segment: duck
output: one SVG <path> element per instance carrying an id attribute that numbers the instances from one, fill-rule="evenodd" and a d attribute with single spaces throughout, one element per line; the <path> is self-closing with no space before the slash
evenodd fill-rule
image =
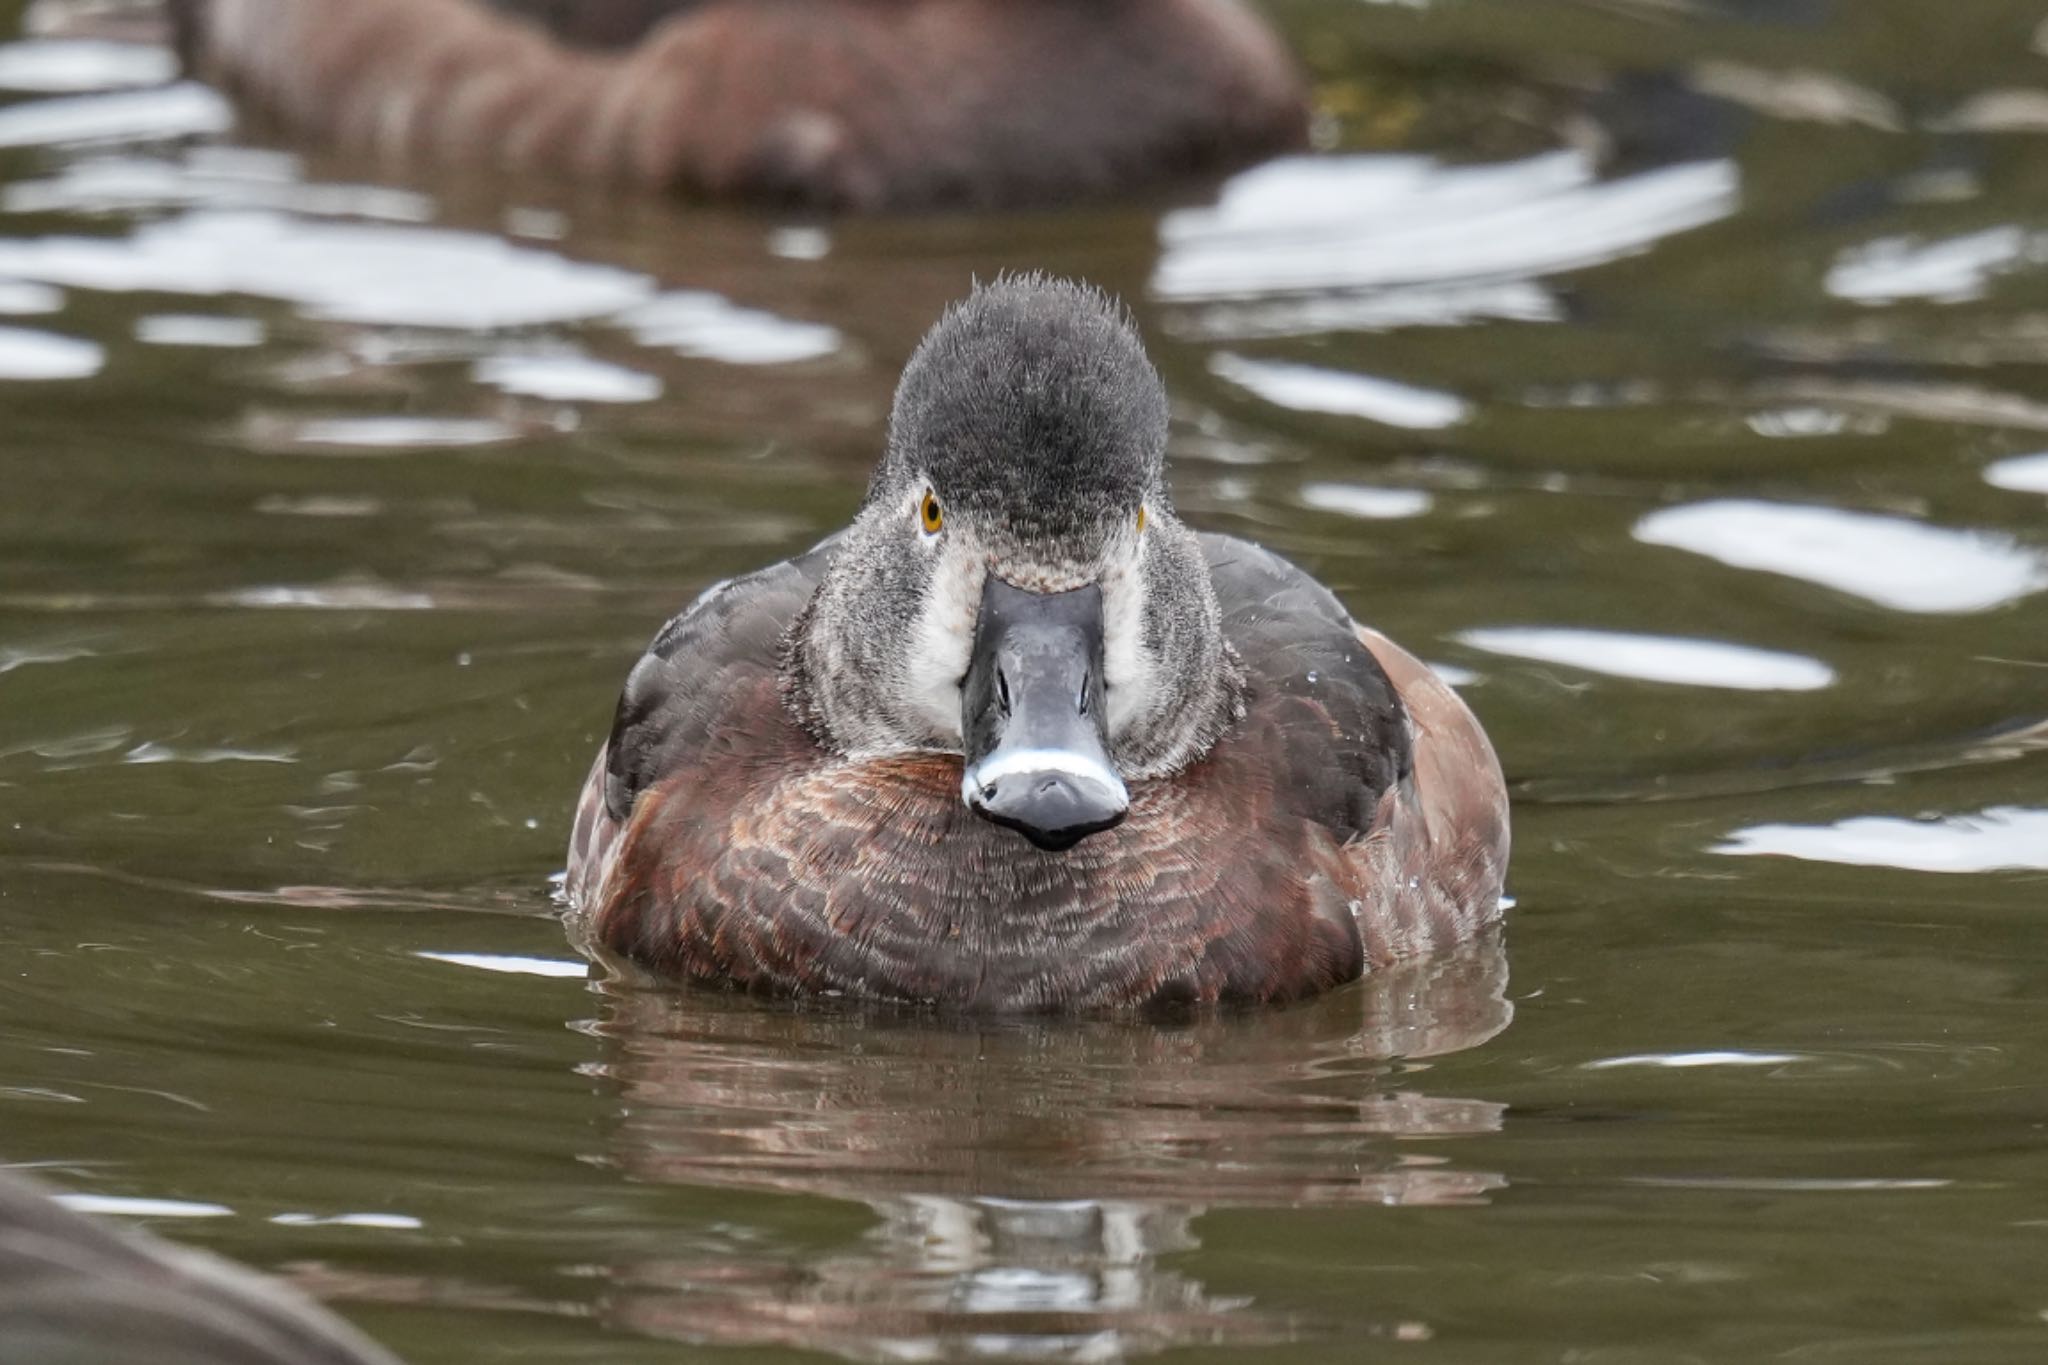
<path id="1" fill-rule="evenodd" d="M 712 982 L 774 996 L 878 998 L 971 1013 L 1084 1013 L 1279 1003 L 1312 996 L 1378 967 L 1468 940 L 1499 917 L 1509 849 L 1508 800 L 1498 759 L 1471 709 L 1434 671 L 1380 633 L 1358 625 L 1331 591 L 1282 557 L 1243 539 L 1193 530 L 1175 515 L 1165 478 L 1168 396 L 1128 312 L 1091 286 L 1030 274 L 981 285 L 933 325 L 901 373 L 880 461 L 852 524 L 804 554 L 708 589 L 659 631 L 630 672 L 576 808 L 564 887 L 572 930 L 587 947 L 660 978 Z"/>
<path id="2" fill-rule="evenodd" d="M 1284 43 L 1240 0 L 262 0 L 169 0 L 177 45 L 191 74 L 219 83 L 289 133 L 405 166 L 472 165 L 818 211 L 986 210 L 1048 206 L 1210 177 L 1306 145 L 1310 118 L 1303 79 Z"/>
<path id="3" fill-rule="evenodd" d="M 11 1365 L 399 1365 L 403 1363 L 295 1290 L 239 1265 L 71 1210 L 47 1186 L 17 1171 L 0 1171 L 0 1359 Z"/>

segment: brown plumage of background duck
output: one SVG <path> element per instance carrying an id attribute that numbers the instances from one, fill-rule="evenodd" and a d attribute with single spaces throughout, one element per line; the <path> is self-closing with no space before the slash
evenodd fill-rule
<path id="1" fill-rule="evenodd" d="M 660 631 L 630 677 L 578 808 L 566 882 L 575 926 L 596 944 L 665 977 L 725 982 L 763 993 L 885 998 L 974 1012 L 1051 1012 L 1294 1000 L 1471 936 L 1498 918 L 1509 842 L 1501 771 L 1479 724 L 1452 690 L 1407 652 L 1353 621 L 1329 590 L 1272 553 L 1225 535 L 1199 535 L 1174 516 L 1164 480 L 1166 394 L 1127 316 L 1095 290 L 1029 275 L 980 289 L 940 320 L 908 364 L 895 401 L 885 453 L 853 525 L 801 557 L 712 588 Z"/>
<path id="2" fill-rule="evenodd" d="M 464 164 L 533 171 L 696 195 L 855 210 L 1003 207 L 1054 203 L 1216 174 L 1304 143 L 1307 105 L 1298 71 L 1276 36 L 1238 0 L 170 0 L 187 62 L 296 134 L 400 164 Z"/>
<path id="3" fill-rule="evenodd" d="M 285 1284 L 208 1254 L 172 1245 L 141 1231 L 71 1212 L 39 1184 L 11 1171 L 0 1171 L 0 1360 L 9 1365 L 401 1365 L 400 1361 Z"/>

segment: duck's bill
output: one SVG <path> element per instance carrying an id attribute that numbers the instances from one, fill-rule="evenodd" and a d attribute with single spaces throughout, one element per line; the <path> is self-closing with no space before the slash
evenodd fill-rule
<path id="1" fill-rule="evenodd" d="M 1121 823 L 1128 811 L 1129 795 L 1109 756 L 1102 676 L 1102 600 L 1095 585 L 1056 594 L 1031 593 L 990 575 L 983 593 L 969 670 L 964 682 L 962 728 L 966 753 L 962 789 L 964 802 L 980 817 L 1018 831 L 1040 848 L 1058 851 Z"/>

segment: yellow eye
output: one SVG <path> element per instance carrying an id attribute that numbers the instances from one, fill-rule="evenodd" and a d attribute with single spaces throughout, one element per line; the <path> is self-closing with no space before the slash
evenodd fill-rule
<path id="1" fill-rule="evenodd" d="M 942 529 L 944 521 L 941 507 L 933 492 L 927 488 L 921 504 L 921 522 L 924 532 L 928 534 L 936 534 Z"/>
<path id="2" fill-rule="evenodd" d="M 1138 533 L 1142 534 L 1145 529 L 1146 523 L 1146 510 L 1145 506 L 1141 504 L 1137 514 L 1136 523 L 1136 528 Z"/>

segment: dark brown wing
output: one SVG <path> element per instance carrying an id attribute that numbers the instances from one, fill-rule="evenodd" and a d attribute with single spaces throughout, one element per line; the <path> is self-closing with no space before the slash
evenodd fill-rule
<path id="1" fill-rule="evenodd" d="M 1509 848 L 1507 795 L 1498 760 L 1470 708 L 1432 670 L 1378 632 L 1357 625 L 1333 595 L 1298 568 L 1259 547 L 1224 536 L 1204 536 L 1224 613 L 1226 633 L 1246 661 L 1257 706 L 1292 700 L 1288 748 L 1275 755 L 1300 798 L 1299 810 L 1342 835 L 1358 868 L 1358 912 L 1368 956 L 1376 963 L 1417 956 L 1470 938 L 1498 917 Z"/>
<path id="2" fill-rule="evenodd" d="M 0 1173 L 0 1360 L 9 1365 L 400 1365 L 396 1360 L 333 1316 L 286 1287 L 223 1261 L 70 1212 L 25 1177 Z"/>
<path id="3" fill-rule="evenodd" d="M 1327 827 L 1343 843 L 1371 830 L 1382 794 L 1406 775 L 1411 763 L 1410 732 L 1397 690 L 1360 638 L 1348 612 L 1329 590 L 1292 564 L 1259 546 L 1226 535 L 1202 535 L 1222 616 L 1223 631 L 1245 667 L 1251 708 L 1272 715 L 1271 737 L 1260 756 L 1279 772 L 1279 783 L 1293 812 Z"/>
<path id="4" fill-rule="evenodd" d="M 714 586 L 662 627 L 628 677 L 617 706 L 610 735 L 584 786 L 572 835 L 565 889 L 573 906 L 589 905 L 615 853 L 617 840 L 639 796 L 664 778 L 707 772 L 785 722 L 777 676 L 784 636 L 811 594 L 836 541 L 836 536 L 798 558 Z M 670 795 L 690 799 L 689 785 L 670 782 Z"/>

